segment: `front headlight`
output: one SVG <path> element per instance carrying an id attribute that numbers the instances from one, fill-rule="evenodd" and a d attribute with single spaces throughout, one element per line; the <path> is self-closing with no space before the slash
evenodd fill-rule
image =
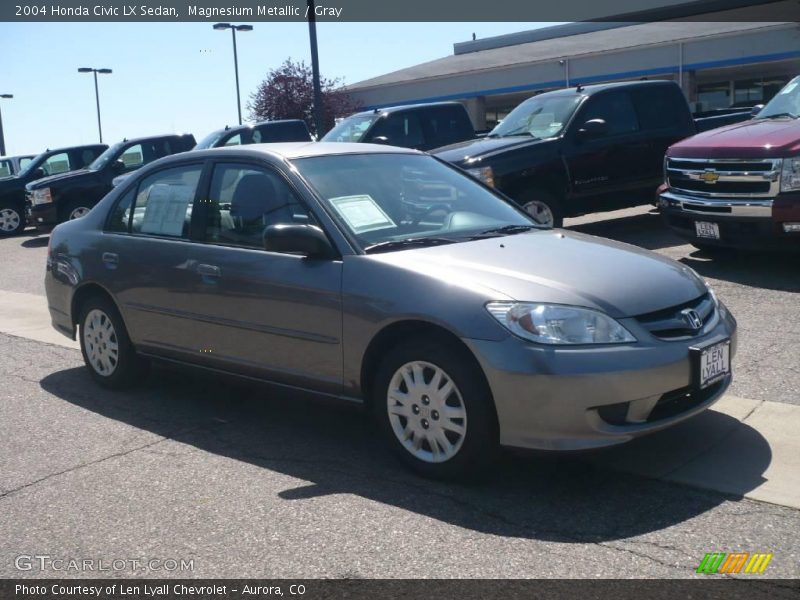
<path id="1" fill-rule="evenodd" d="M 579 344 L 611 344 L 637 342 L 636 338 L 618 322 L 602 312 L 586 308 L 563 305 L 516 302 L 491 302 L 486 305 L 488 312 L 511 332 L 520 337 L 537 343 L 562 345 Z"/>
<path id="2" fill-rule="evenodd" d="M 796 157 L 792 158 L 787 158 L 783 159 L 783 165 L 781 174 L 780 191 L 785 192 L 796 191 L 800 190 L 800 157 Z"/>
<path id="3" fill-rule="evenodd" d="M 32 196 L 32 204 L 35 205 L 50 203 L 52 202 L 52 198 L 50 188 L 41 188 L 33 191 Z"/>
<path id="4" fill-rule="evenodd" d="M 489 166 L 484 167 L 467 169 L 466 170 L 470 175 L 489 186 L 494 188 L 494 176 L 493 169 Z"/>

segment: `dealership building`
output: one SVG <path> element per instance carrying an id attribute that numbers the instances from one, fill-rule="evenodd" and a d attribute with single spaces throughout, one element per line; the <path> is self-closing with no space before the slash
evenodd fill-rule
<path id="1" fill-rule="evenodd" d="M 720 21 L 694 19 L 680 22 L 581 22 L 456 43 L 452 55 L 383 75 L 347 86 L 347 91 L 367 109 L 396 105 L 448 100 L 460 101 L 465 104 L 477 129 L 492 127 L 521 101 L 537 92 L 582 84 L 639 79 L 669 79 L 678 82 L 695 111 L 759 104 L 767 101 L 793 76 L 800 74 L 800 23 L 787 21 L 744 21 L 740 14 L 718 13 Z M 784 3 L 797 12 L 797 2 Z"/>

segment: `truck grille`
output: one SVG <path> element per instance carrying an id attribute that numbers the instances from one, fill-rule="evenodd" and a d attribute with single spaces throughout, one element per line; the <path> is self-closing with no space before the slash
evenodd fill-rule
<path id="1" fill-rule="evenodd" d="M 694 196 L 705 197 L 740 197 L 744 198 L 773 197 L 779 194 L 781 159 L 693 159 L 668 157 L 666 161 L 666 176 L 670 188 L 676 191 L 682 191 Z"/>
<path id="2" fill-rule="evenodd" d="M 637 316 L 637 321 L 654 336 L 667 340 L 672 340 L 696 336 L 703 332 L 711 322 L 718 317 L 714 302 L 710 294 L 706 293 L 695 300 L 676 306 L 643 315 Z M 700 327 L 692 327 L 683 312 L 687 310 L 695 311 L 701 322 Z"/>

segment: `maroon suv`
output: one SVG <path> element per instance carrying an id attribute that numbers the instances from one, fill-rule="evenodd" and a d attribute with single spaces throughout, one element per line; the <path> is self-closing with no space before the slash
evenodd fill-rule
<path id="1" fill-rule="evenodd" d="M 800 76 L 791 81 L 752 119 L 746 122 L 705 132 L 679 142 L 668 149 L 665 159 L 665 184 L 660 188 L 659 205 L 666 224 L 679 235 L 701 249 L 720 247 L 764 248 L 789 247 L 800 249 L 800 113 Z"/>

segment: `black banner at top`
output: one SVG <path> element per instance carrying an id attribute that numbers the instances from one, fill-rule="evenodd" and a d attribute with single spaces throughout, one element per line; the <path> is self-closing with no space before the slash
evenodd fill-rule
<path id="1" fill-rule="evenodd" d="M 307 21 L 312 12 L 318 21 L 343 22 L 482 22 L 538 21 L 542 22 L 591 21 L 648 22 L 674 19 L 685 19 L 707 21 L 800 21 L 800 6 L 796 0 L 637 0 L 561 0 L 554 2 L 519 0 L 374 0 L 220 0 L 214 2 L 201 0 L 3 0 L 0 4 L 0 21 L 51 22 L 174 22 L 242 20 L 257 22 Z"/>

